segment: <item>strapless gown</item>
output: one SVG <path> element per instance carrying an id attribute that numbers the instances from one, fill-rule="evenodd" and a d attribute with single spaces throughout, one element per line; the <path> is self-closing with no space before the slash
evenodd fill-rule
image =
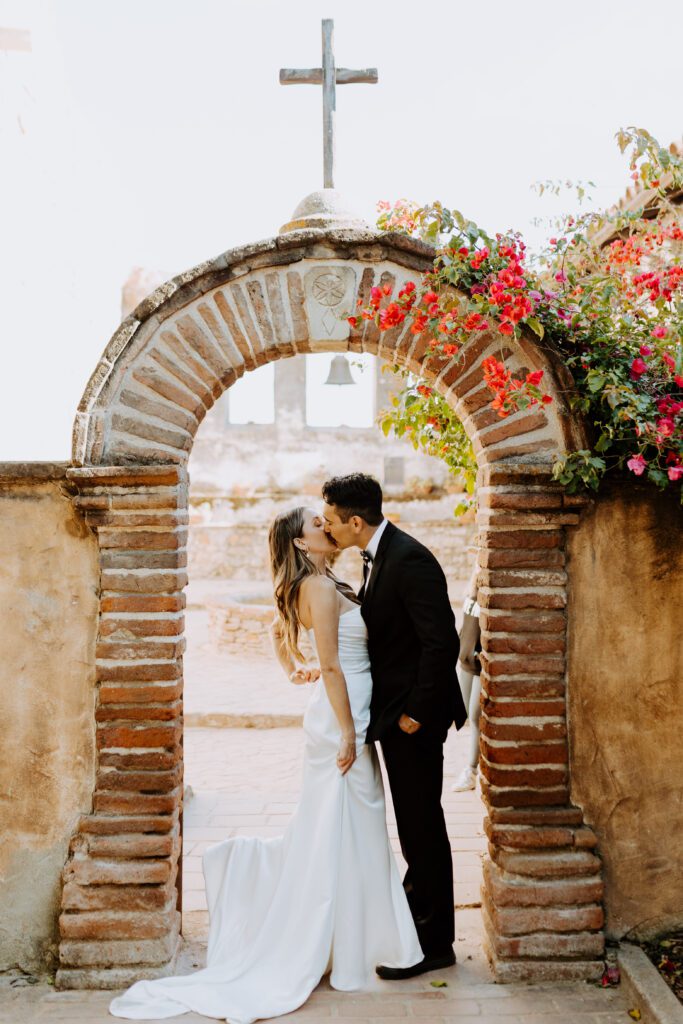
<path id="1" fill-rule="evenodd" d="M 366 988 L 378 963 L 401 967 L 419 963 L 423 955 L 388 838 L 382 778 L 374 745 L 366 745 L 372 685 L 365 624 L 357 607 L 339 617 L 339 658 L 347 683 L 357 740 L 357 759 L 344 777 L 335 765 L 341 733 L 321 679 L 314 686 L 304 718 L 305 746 L 301 799 L 284 835 L 276 838 L 234 837 L 208 848 L 203 861 L 210 924 L 206 968 L 190 975 L 137 982 L 110 1003 L 111 1015 L 129 1019 L 148 1020 L 174 1016 L 190 1011 L 238 1024 L 289 1013 L 303 1004 L 328 970 L 332 987 L 341 991 Z"/>

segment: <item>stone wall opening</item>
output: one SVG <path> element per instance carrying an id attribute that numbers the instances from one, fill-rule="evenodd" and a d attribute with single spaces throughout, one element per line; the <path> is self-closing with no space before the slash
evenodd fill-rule
<path id="1" fill-rule="evenodd" d="M 581 428 L 565 410 L 563 368 L 553 352 L 531 337 L 515 342 L 489 334 L 478 336 L 451 359 L 433 357 L 426 338 L 401 327 L 381 335 L 370 322 L 352 330 L 343 316 L 378 283 L 397 289 L 432 264 L 433 250 L 408 238 L 361 231 L 302 230 L 223 255 L 169 281 L 136 308 L 111 339 L 87 387 L 75 421 L 72 481 L 75 505 L 97 537 L 101 566 L 95 726 L 98 760 L 92 812 L 82 818 L 63 877 L 59 987 L 119 987 L 135 979 L 172 973 L 179 935 L 178 875 L 181 844 L 183 619 L 188 515 L 187 460 L 197 428 L 214 403 L 240 375 L 265 363 L 312 351 L 370 352 L 420 372 L 449 400 L 471 437 L 479 464 L 480 603 L 483 608 L 482 782 L 489 847 L 482 898 L 489 953 L 498 980 L 596 977 L 601 973 L 604 944 L 601 871 L 594 836 L 571 801 L 566 719 L 566 612 L 565 530 L 578 522 L 579 504 L 550 479 L 553 455 L 570 447 L 581 447 Z M 494 353 L 515 371 L 543 369 L 553 404 L 546 410 L 521 412 L 502 421 L 491 411 L 480 368 L 481 358 Z"/>

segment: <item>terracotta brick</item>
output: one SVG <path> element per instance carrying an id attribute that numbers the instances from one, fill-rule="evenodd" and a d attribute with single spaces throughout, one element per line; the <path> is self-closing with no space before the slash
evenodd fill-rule
<path id="1" fill-rule="evenodd" d="M 480 782 L 483 797 L 487 805 L 493 807 L 506 807 L 561 806 L 567 805 L 570 796 L 568 787 L 564 786 L 533 789 L 521 787 L 501 787 L 492 785 L 483 777 Z"/>
<path id="2" fill-rule="evenodd" d="M 540 512 L 506 509 L 480 509 L 478 513 L 478 520 L 480 524 L 488 528 L 494 527 L 499 528 L 541 528 L 571 526 L 579 524 L 579 517 L 578 513 L 561 510 Z"/>
<path id="3" fill-rule="evenodd" d="M 114 885 L 82 886 L 74 882 L 67 882 L 62 891 L 62 910 L 113 910 L 146 911 L 159 910 L 174 904 L 177 897 L 176 891 L 171 879 L 163 885 L 146 885 L 142 886 Z"/>
<path id="4" fill-rule="evenodd" d="M 539 808 L 490 808 L 489 813 L 491 820 L 497 823 L 519 824 L 562 825 L 581 825 L 583 821 L 582 811 L 576 807 L 541 807 Z"/>
<path id="5" fill-rule="evenodd" d="M 480 761 L 480 768 L 482 775 L 491 785 L 501 788 L 527 787 L 536 789 L 549 788 L 555 788 L 567 785 L 568 775 L 568 770 L 567 766 L 547 767 L 536 767 L 532 766 L 516 767 L 503 767 L 491 764 L 483 757 Z"/>
<path id="6" fill-rule="evenodd" d="M 182 780 L 182 764 L 173 769 L 165 771 L 123 771 L 115 769 L 101 770 L 97 772 L 96 783 L 97 788 L 100 792 L 117 791 L 163 793 L 174 790 Z"/>
<path id="7" fill-rule="evenodd" d="M 507 441 L 497 446 L 483 447 L 477 443 L 476 435 L 473 439 L 473 446 L 476 455 L 480 462 L 503 460 L 508 461 L 531 455 L 537 455 L 541 452 L 554 453 L 557 447 L 555 440 L 548 436 L 535 441 L 523 442 L 509 437 Z"/>
<path id="8" fill-rule="evenodd" d="M 521 852 L 497 847 L 490 847 L 490 857 L 502 870 L 514 875 L 520 875 L 535 878 L 572 878 L 578 876 L 599 876 L 601 869 L 601 860 L 588 850 L 574 848 L 569 850 L 565 849 Z"/>
<path id="9" fill-rule="evenodd" d="M 532 849 L 561 847 L 594 848 L 597 844 L 595 834 L 585 826 L 575 828 L 555 826 L 537 826 L 502 824 L 494 823 L 488 817 L 485 821 L 486 835 L 493 845 L 516 849 Z"/>
<path id="10" fill-rule="evenodd" d="M 478 468 L 478 487 L 513 487 L 519 489 L 526 487 L 545 487 L 552 489 L 557 486 L 552 477 L 552 466 L 527 463 L 503 465 L 484 465 Z"/>
<path id="11" fill-rule="evenodd" d="M 155 659 L 174 660 L 178 658 L 185 652 L 186 642 L 184 638 L 167 641 L 159 641 L 139 640 L 135 638 L 131 640 L 121 640 L 115 639 L 105 642 L 101 641 L 96 644 L 96 658 L 103 660 L 121 661 L 147 659 Z"/>
<path id="12" fill-rule="evenodd" d="M 567 573 L 563 570 L 541 569 L 535 568 L 495 570 L 481 568 L 479 572 L 478 579 L 478 584 L 483 587 L 500 588 L 518 588 L 565 587 L 567 582 Z"/>
<path id="13" fill-rule="evenodd" d="M 119 397 L 119 401 L 122 406 L 136 411 L 148 416 L 152 416 L 180 427 L 193 436 L 199 424 L 197 419 L 189 412 L 173 404 L 160 402 L 138 392 L 126 388 Z"/>
<path id="14" fill-rule="evenodd" d="M 508 958 L 560 958 L 564 959 L 573 958 L 580 960 L 604 956 L 604 938 L 601 932 L 584 932 L 565 934 L 559 934 L 547 932 L 537 932 L 525 936 L 511 937 L 492 936 L 490 940 L 497 956 Z"/>
<path id="15" fill-rule="evenodd" d="M 562 722 L 544 722 L 536 724 L 511 724 L 504 720 L 487 720 L 485 728 L 481 730 L 489 739 L 513 741 L 539 741 L 564 738 L 567 733 L 566 725 Z"/>
<path id="16" fill-rule="evenodd" d="M 164 552 L 146 552 L 105 550 L 100 552 L 100 565 L 103 570 L 111 571 L 142 568 L 149 569 L 181 569 L 187 567 L 187 553 L 185 549 L 176 551 Z"/>
<path id="17" fill-rule="evenodd" d="M 189 524 L 189 513 L 185 510 L 171 511 L 164 509 L 156 511 L 139 512 L 122 510 L 117 512 L 109 510 L 88 512 L 88 521 L 96 527 L 99 533 L 105 528 L 114 528 L 118 531 L 127 531 L 137 527 L 152 527 L 162 532 L 170 532 Z"/>
<path id="18" fill-rule="evenodd" d="M 505 697 L 524 699 L 529 698 L 564 697 L 566 687 L 563 675 L 551 673 L 533 677 L 513 679 L 492 678 L 486 673 L 482 673 L 482 687 L 487 698 L 496 700 Z"/>
<path id="19" fill-rule="evenodd" d="M 68 862 L 64 870 L 64 880 L 76 882 L 81 885 L 99 885 L 108 884 L 125 885 L 162 884 L 167 881 L 171 873 L 171 861 L 167 859 L 159 860 L 148 859 L 140 860 L 109 860 L 84 858 L 86 859 L 73 859 Z"/>
<path id="20" fill-rule="evenodd" d="M 95 718 L 97 723 L 126 721 L 131 722 L 165 722 L 179 720 L 182 714 L 182 700 L 171 703 L 155 704 L 137 704 L 133 705 L 115 704 L 101 705 L 96 709 Z"/>
<path id="21" fill-rule="evenodd" d="M 483 487 L 478 489 L 477 496 L 479 506 L 498 509 L 543 510 L 561 509 L 563 505 L 563 495 L 561 490 L 535 491 L 524 489 L 517 491 L 509 491 L 491 487 Z"/>
<path id="22" fill-rule="evenodd" d="M 500 936 L 520 936 L 538 932 L 569 933 L 599 931 L 604 925 L 604 915 L 601 905 L 589 905 L 577 907 L 527 907 L 511 906 L 499 907 L 495 905 L 487 894 L 485 898 L 492 924 Z"/>
<path id="23" fill-rule="evenodd" d="M 112 817 L 101 815 L 85 815 L 81 817 L 79 825 L 80 832 L 102 835 L 116 835 L 127 832 L 148 834 L 149 833 L 163 833 L 171 831 L 178 821 L 178 813 L 167 815 L 139 815 L 126 818 L 120 816 Z"/>
<path id="24" fill-rule="evenodd" d="M 191 371 L 189 363 L 181 361 L 159 342 L 148 349 L 149 357 L 193 394 L 204 405 L 207 410 L 211 408 L 215 398 L 212 388 L 206 384 L 195 374 Z M 176 397 L 177 404 L 183 404 Z"/>
<path id="25" fill-rule="evenodd" d="M 563 536 L 561 530 L 480 530 L 480 545 L 485 548 L 524 549 L 546 549 L 559 548 L 563 546 Z"/>
<path id="26" fill-rule="evenodd" d="M 503 548 L 481 549 L 479 559 L 481 567 L 490 569 L 505 568 L 552 568 L 565 566 L 565 553 L 558 548 L 522 549 Z"/>
<path id="27" fill-rule="evenodd" d="M 168 794 L 156 794 L 122 793 L 107 792 L 101 793 L 95 792 L 93 799 L 93 805 L 96 813 L 128 816 L 133 815 L 146 815 L 158 812 L 165 815 L 171 813 L 179 806 L 181 799 L 181 794 L 179 790 Z"/>
<path id="28" fill-rule="evenodd" d="M 99 727 L 96 731 L 96 736 L 98 749 L 109 747 L 117 748 L 126 747 L 168 747 L 175 746 L 181 737 L 183 728 L 178 724 L 149 727 L 128 725 Z"/>
<path id="29" fill-rule="evenodd" d="M 59 950 L 61 966 L 56 975 L 56 989 L 100 989 L 104 987 L 122 989 L 137 980 L 166 975 L 168 970 L 167 965 L 175 951 L 178 939 L 178 928 L 175 924 L 170 931 L 162 937 L 154 939 L 96 940 L 62 940 Z"/>
<path id="30" fill-rule="evenodd" d="M 143 613 L 156 612 L 176 612 L 181 611 L 185 608 L 186 602 L 185 594 L 180 593 L 170 595 L 156 594 L 146 594 L 142 595 L 130 594 L 123 596 L 103 595 L 100 604 L 101 612 L 139 612 Z"/>
<path id="31" fill-rule="evenodd" d="M 96 676 L 99 681 L 128 682 L 143 682 L 147 681 L 160 682 L 182 678 L 182 665 L 179 659 L 147 663 L 118 664 L 111 662 L 98 661 L 96 668 Z"/>
<path id="32" fill-rule="evenodd" d="M 122 434 L 129 434 L 155 444 L 162 444 L 188 453 L 192 447 L 193 435 L 188 434 L 181 430 L 172 428 L 148 421 L 134 414 L 127 415 L 122 411 L 114 411 L 111 417 L 111 429 Z"/>
<path id="33" fill-rule="evenodd" d="M 147 387 L 152 391 L 179 407 L 187 411 L 200 423 L 209 409 L 197 394 L 189 391 L 177 384 L 158 368 L 149 362 L 147 365 L 135 367 L 132 372 L 133 379 Z"/>
<path id="34" fill-rule="evenodd" d="M 131 768 L 139 770 L 150 769 L 161 770 L 171 768 L 182 760 L 182 747 L 178 744 L 167 750 L 131 750 L 126 753 L 121 753 L 104 750 L 100 751 L 98 759 L 100 766 L 110 766 L 120 768 Z"/>
<path id="35" fill-rule="evenodd" d="M 99 529 L 98 534 L 101 548 L 141 550 L 145 551 L 158 550 L 167 551 L 185 547 L 187 543 L 188 529 L 179 529 L 174 522 L 172 529 L 148 531 L 144 530 L 129 531 L 122 529 Z"/>
<path id="36" fill-rule="evenodd" d="M 529 591 L 522 593 L 511 591 L 503 591 L 486 588 L 480 588 L 478 598 L 479 603 L 482 608 L 495 608 L 515 610 L 520 609 L 561 609 L 565 607 L 567 602 L 567 597 L 564 589 L 553 592 L 540 592 Z"/>
<path id="37" fill-rule="evenodd" d="M 136 637 L 165 636 L 178 636 L 184 632 L 185 620 L 184 615 L 158 619 L 141 617 L 127 618 L 101 617 L 99 624 L 99 636 L 115 640 L 127 640 Z"/>
<path id="38" fill-rule="evenodd" d="M 547 426 L 547 418 L 543 412 L 532 412 L 519 416 L 511 416 L 503 422 L 496 428 L 484 431 L 479 436 L 479 440 L 484 448 L 504 440 L 537 430 Z"/>
<path id="39" fill-rule="evenodd" d="M 519 610 L 514 612 L 492 609 L 483 609 L 480 616 L 480 624 L 482 629 L 489 632 L 534 633 L 564 633 L 567 625 L 566 614 L 562 611 Z"/>
<path id="40" fill-rule="evenodd" d="M 63 938 L 88 939 L 137 939 L 160 938 L 170 930 L 177 911 L 173 908 L 167 911 L 142 912 L 138 911 L 87 911 L 76 913 L 61 913 L 59 920 L 60 932 Z"/>
<path id="41" fill-rule="evenodd" d="M 491 653 L 501 653 L 505 654 L 514 653 L 525 654 L 564 653 L 565 649 L 564 633 L 560 634 L 544 634 L 540 635 L 519 633 L 505 634 L 494 633 L 487 630 L 483 632 L 485 637 L 484 643 L 487 651 Z"/>
<path id="42" fill-rule="evenodd" d="M 490 657 L 485 646 L 481 656 L 482 667 L 484 666 L 489 677 L 504 675 L 534 674 L 544 672 L 552 672 L 558 674 L 564 671 L 564 658 L 560 655 L 506 655 L 498 654 Z"/>
<path id="43" fill-rule="evenodd" d="M 187 573 L 183 570 L 163 572 L 147 571 L 143 573 L 111 570 L 104 569 L 101 574 L 101 584 L 102 590 L 116 593 L 148 594 L 157 593 L 170 593 L 181 590 L 187 585 L 188 579 Z"/>
<path id="44" fill-rule="evenodd" d="M 121 509 L 130 511 L 180 509 L 184 503 L 180 489 L 175 487 L 160 487 L 139 492 L 112 493 L 109 498 L 112 509 L 117 510 Z"/>
<path id="45" fill-rule="evenodd" d="M 521 907 L 538 907 L 571 905 L 580 906 L 590 903 L 600 903 L 603 896 L 603 886 L 601 880 L 592 876 L 567 879 L 525 879 L 503 873 L 498 866 L 489 860 L 485 860 L 483 866 L 484 881 L 493 903 L 500 908 L 508 906 Z"/>
<path id="46" fill-rule="evenodd" d="M 153 857 L 166 857 L 172 854 L 175 842 L 177 843 L 178 835 L 166 834 L 145 835 L 141 834 L 125 834 L 106 836 L 93 835 L 88 838 L 87 847 L 90 854 L 95 857 L 135 859 Z"/>
<path id="47" fill-rule="evenodd" d="M 568 762 L 568 750 L 566 742 L 549 742 L 541 744 L 527 743 L 517 743 L 511 746 L 492 746 L 482 734 L 481 749 L 483 754 L 491 764 L 499 764 L 520 766 L 534 764 L 563 764 Z"/>
<path id="48" fill-rule="evenodd" d="M 488 719 L 498 719 L 532 717 L 536 716 L 543 717 L 564 717 L 566 710 L 565 700 L 494 700 L 489 697 L 482 702 L 482 707 Z"/>
<path id="49" fill-rule="evenodd" d="M 116 685 L 110 684 L 102 684 L 99 689 L 99 698 L 100 706 L 108 704 L 125 704 L 174 702 L 182 696 L 183 685 L 182 680 L 175 683 Z"/>

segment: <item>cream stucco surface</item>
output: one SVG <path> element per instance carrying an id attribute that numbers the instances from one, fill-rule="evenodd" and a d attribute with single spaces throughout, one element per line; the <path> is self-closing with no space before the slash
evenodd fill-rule
<path id="1" fill-rule="evenodd" d="M 97 620 L 97 542 L 74 512 L 61 481 L 26 479 L 15 481 L 0 478 L 0 527 L 5 540 L 0 578 L 2 625 L 0 632 L 0 719 L 2 726 L 0 773 L 0 970 L 15 967 L 36 971 L 49 964 L 59 908 L 60 874 L 67 856 L 69 839 L 81 813 L 90 809 L 94 774 L 94 650 Z"/>
<path id="2" fill-rule="evenodd" d="M 631 932 L 642 937 L 683 923 L 683 645 L 681 641 L 683 613 L 681 510 L 676 495 L 661 495 L 650 487 L 621 487 L 619 495 L 605 493 L 570 534 L 569 689 L 572 797 L 596 831 L 605 868 L 606 904 L 609 934 L 615 938 Z"/>

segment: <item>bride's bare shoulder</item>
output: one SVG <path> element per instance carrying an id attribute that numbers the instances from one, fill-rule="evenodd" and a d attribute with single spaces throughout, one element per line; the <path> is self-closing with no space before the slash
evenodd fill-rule
<path id="1" fill-rule="evenodd" d="M 336 593 L 336 588 L 334 583 L 330 578 L 320 574 L 309 576 L 302 581 L 300 591 L 306 600 L 319 599 Z"/>

